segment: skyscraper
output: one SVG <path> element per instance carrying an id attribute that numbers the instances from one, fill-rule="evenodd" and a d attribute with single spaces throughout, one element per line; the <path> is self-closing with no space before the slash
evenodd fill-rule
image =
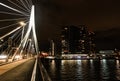
<path id="1" fill-rule="evenodd" d="M 94 37 L 93 33 L 90 32 L 86 29 L 88 28 L 84 26 L 86 25 L 81 25 L 79 26 L 66 26 L 62 28 L 61 39 L 61 43 L 62 51 L 61 49 L 62 54 L 66 54 L 67 53 L 71 54 L 86 53 L 91 53 L 89 52 L 93 51 L 93 45 L 94 41 L 93 43 L 94 40 L 93 35 Z"/>

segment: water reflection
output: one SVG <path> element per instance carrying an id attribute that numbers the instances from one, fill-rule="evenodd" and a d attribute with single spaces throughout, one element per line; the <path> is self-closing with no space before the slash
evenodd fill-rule
<path id="1" fill-rule="evenodd" d="M 113 81 L 120 80 L 120 70 L 118 61 L 114 60 L 53 60 L 49 61 L 46 62 L 45 60 L 43 63 L 46 68 L 46 69 L 48 72 L 53 81 Z"/>

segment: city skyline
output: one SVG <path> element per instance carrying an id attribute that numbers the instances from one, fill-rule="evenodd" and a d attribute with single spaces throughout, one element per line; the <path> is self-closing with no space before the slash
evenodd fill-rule
<path id="1" fill-rule="evenodd" d="M 101 80 L 116 81 L 120 80 L 120 47 L 119 43 L 120 39 L 120 23 L 119 25 L 120 17 L 120 11 L 119 0 L 102 0 L 98 1 L 94 0 L 9 0 L 3 1 L 0 2 L 0 81 L 41 81 L 94 81 Z"/>
<path id="2" fill-rule="evenodd" d="M 54 0 L 52 1 L 37 0 L 33 1 L 36 7 L 36 23 L 37 29 L 36 27 L 37 33 L 37 35 L 40 47 L 42 48 L 46 45 L 49 46 L 49 43 L 48 43 L 50 39 L 58 40 L 60 36 L 61 27 L 63 26 L 72 25 L 76 25 L 74 26 L 81 25 L 85 25 L 87 26 L 89 30 L 94 31 L 96 34 L 96 38 L 97 48 L 100 49 L 109 49 L 120 48 L 119 43 L 120 38 L 119 40 L 120 32 L 119 34 L 120 29 L 119 18 L 120 20 L 119 11 L 120 7 L 119 4 L 119 0 L 113 0 L 115 1 L 109 0 L 103 1 L 105 0 L 97 1 L 93 0 L 89 1 L 85 0 L 71 0 L 67 1 L 61 0 L 56 1 Z M 1 6 L 1 11 L 8 10 L 2 7 Z M 1 18 L 7 18 L 2 15 L 0 15 Z M 3 2 L 8 4 L 8 2 L 6 1 L 1 1 Z M 8 29 L 3 32 L 1 32 L 1 34 L 3 33 L 4 34 Z M 12 18 L 13 18 L 13 16 L 9 16 L 6 17 Z M 1 25 L 2 26 L 4 26 L 3 22 Z M 6 22 L 9 24 L 12 22 Z"/>

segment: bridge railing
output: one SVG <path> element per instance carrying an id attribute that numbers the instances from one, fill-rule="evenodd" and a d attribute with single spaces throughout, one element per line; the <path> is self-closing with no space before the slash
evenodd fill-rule
<path id="1" fill-rule="evenodd" d="M 40 59 L 38 63 L 39 65 L 40 71 L 42 78 L 43 81 L 52 81 L 45 68 L 41 62 Z"/>
<path id="2" fill-rule="evenodd" d="M 31 81 L 35 81 L 36 79 L 36 74 L 37 64 L 38 62 L 37 57 L 36 59 L 33 70 L 31 78 Z"/>

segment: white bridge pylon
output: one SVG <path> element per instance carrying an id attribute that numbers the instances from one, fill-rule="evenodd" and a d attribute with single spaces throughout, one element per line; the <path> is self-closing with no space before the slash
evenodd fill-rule
<path id="1" fill-rule="evenodd" d="M 32 5 L 30 16 L 30 19 L 29 19 L 27 31 L 24 36 L 22 40 L 21 41 L 21 42 L 18 47 L 14 54 L 13 55 L 11 60 L 13 61 L 14 58 L 18 52 L 18 51 L 21 47 L 20 54 L 21 56 L 23 52 L 23 48 L 24 50 L 26 43 L 27 45 L 27 41 L 28 41 L 31 34 L 30 34 L 32 31 L 33 39 L 32 41 L 34 42 L 36 54 L 38 54 L 39 53 L 38 46 L 37 38 L 35 28 L 35 7 L 36 6 Z"/>

